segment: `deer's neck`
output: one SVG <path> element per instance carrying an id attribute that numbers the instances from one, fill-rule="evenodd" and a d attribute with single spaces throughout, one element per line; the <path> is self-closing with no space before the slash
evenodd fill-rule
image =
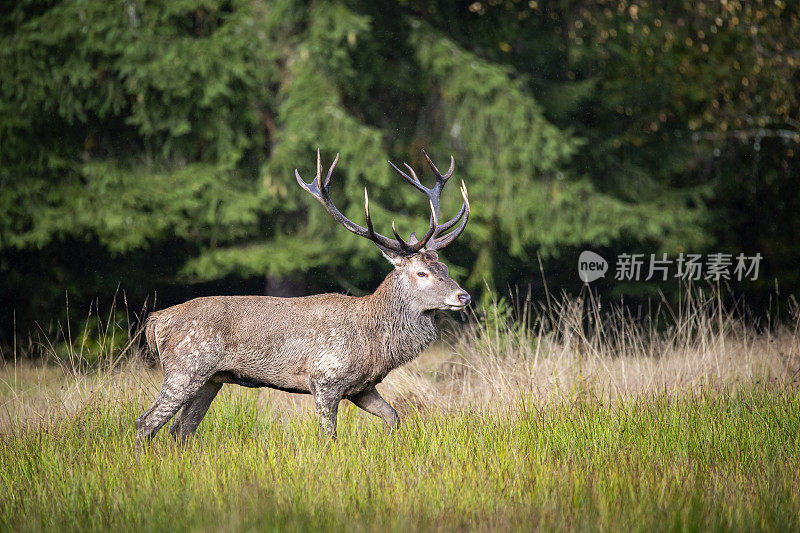
<path id="1" fill-rule="evenodd" d="M 395 271 L 392 271 L 373 294 L 367 297 L 368 320 L 372 321 L 369 328 L 377 333 L 374 337 L 375 351 L 388 365 L 391 370 L 413 359 L 436 338 L 436 330 L 432 311 L 423 311 L 414 305 L 410 291 L 404 287 Z"/>

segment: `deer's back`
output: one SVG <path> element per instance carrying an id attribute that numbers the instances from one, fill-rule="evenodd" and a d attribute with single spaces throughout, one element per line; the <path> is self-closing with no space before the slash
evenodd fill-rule
<path id="1" fill-rule="evenodd" d="M 352 351 L 359 328 L 353 323 L 358 299 L 334 293 L 295 298 L 284 298 L 264 296 L 224 296 L 199 298 L 150 314 L 146 330 L 149 345 L 158 352 L 166 371 L 175 366 L 179 367 L 203 365 L 213 366 L 215 371 L 234 371 L 251 379 L 273 385 L 295 388 L 299 379 L 305 380 L 316 360 L 330 353 Z"/>

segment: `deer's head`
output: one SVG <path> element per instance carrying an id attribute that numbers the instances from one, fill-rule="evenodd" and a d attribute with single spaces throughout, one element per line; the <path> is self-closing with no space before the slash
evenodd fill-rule
<path id="1" fill-rule="evenodd" d="M 451 243 L 463 232 L 469 217 L 470 210 L 466 186 L 461 182 L 463 202 L 460 210 L 453 218 L 439 225 L 439 208 L 442 189 L 454 171 L 454 160 L 451 155 L 450 169 L 443 175 L 425 153 L 426 158 L 436 176 L 436 183 L 430 189 L 421 184 L 414 170 L 405 163 L 408 173 L 402 171 L 390 162 L 391 166 L 413 186 L 428 197 L 431 211 L 428 231 L 419 240 L 413 232 L 407 242 L 400 236 L 392 223 L 394 238 L 388 238 L 374 231 L 369 210 L 369 199 L 365 187 L 365 206 L 366 228 L 356 224 L 345 217 L 334 205 L 329 194 L 330 179 L 339 157 L 338 153 L 323 180 L 319 149 L 317 155 L 317 175 L 311 183 L 305 183 L 296 169 L 295 174 L 299 184 L 320 202 L 335 219 L 351 232 L 374 241 L 383 254 L 395 267 L 396 280 L 411 297 L 411 301 L 423 310 L 443 309 L 458 310 L 469 304 L 470 296 L 449 276 L 447 266 L 439 262 L 437 251 Z"/>
<path id="2" fill-rule="evenodd" d="M 460 310 L 470 303 L 470 295 L 459 286 L 449 275 L 447 266 L 439 261 L 437 252 L 433 250 L 424 250 L 410 257 L 399 256 L 391 256 L 384 253 L 395 266 L 395 274 L 397 282 L 402 286 L 403 291 L 411 296 L 410 300 L 422 310 L 444 309 L 455 310 Z"/>

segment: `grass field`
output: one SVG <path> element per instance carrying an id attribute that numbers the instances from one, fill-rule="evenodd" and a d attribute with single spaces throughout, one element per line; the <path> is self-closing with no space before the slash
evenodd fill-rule
<path id="1" fill-rule="evenodd" d="M 712 298 L 680 311 L 675 327 L 656 333 L 644 322 L 610 312 L 584 327 L 594 311 L 575 300 L 567 299 L 536 317 L 510 313 L 500 304 L 407 367 L 394 372 L 381 388 L 405 418 L 401 429 L 389 435 L 379 421 L 344 403 L 339 413 L 339 442 L 321 440 L 306 397 L 225 386 L 193 441 L 181 448 L 164 431 L 145 449 L 134 447 L 133 422 L 156 395 L 161 373 L 136 360 L 134 347 L 109 348 L 99 367 L 87 368 L 78 349 L 61 365 L 6 360 L 0 378 L 0 529 L 5 530 L 389 530 L 798 530 L 800 526 L 800 404 L 797 318 L 760 333 L 714 308 Z"/>

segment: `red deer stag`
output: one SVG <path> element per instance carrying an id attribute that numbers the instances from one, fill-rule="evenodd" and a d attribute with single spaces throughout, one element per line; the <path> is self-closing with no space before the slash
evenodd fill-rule
<path id="1" fill-rule="evenodd" d="M 366 228 L 351 222 L 334 205 L 329 194 L 330 178 L 338 160 L 338 153 L 324 179 L 318 150 L 316 178 L 306 184 L 295 170 L 298 183 L 324 206 L 333 218 L 354 234 L 372 240 L 394 267 L 374 293 L 360 298 L 335 293 L 293 298 L 258 296 L 219 296 L 198 298 L 151 314 L 144 324 L 148 347 L 158 354 L 165 373 L 162 388 L 154 403 L 136 422 L 137 442 L 152 438 L 161 427 L 181 409 L 170 431 L 179 440 L 193 435 L 223 383 L 232 383 L 248 387 L 269 387 L 280 390 L 313 395 L 318 417 L 325 433 L 335 439 L 338 403 L 345 398 L 369 413 L 381 417 L 392 428 L 399 424 L 398 414 L 375 389 L 390 371 L 415 358 L 435 338 L 434 309 L 463 310 L 471 298 L 448 274 L 448 268 L 438 261 L 437 251 L 454 241 L 464 231 L 470 212 L 466 187 L 461 183 L 463 203 L 456 216 L 439 225 L 440 193 L 455 169 L 452 155 L 449 170 L 443 175 L 425 154 L 437 178 L 433 188 L 424 187 L 409 164 L 405 173 L 391 163 L 392 167 L 429 199 L 431 213 L 428 231 L 418 240 L 413 232 L 406 242 L 393 227 L 394 239 L 374 232 L 365 188 Z"/>

